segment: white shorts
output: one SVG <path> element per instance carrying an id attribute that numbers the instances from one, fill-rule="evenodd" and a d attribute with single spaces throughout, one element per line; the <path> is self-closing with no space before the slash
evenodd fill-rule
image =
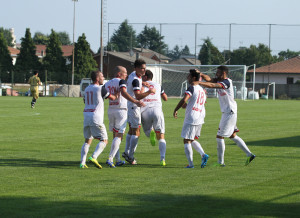
<path id="1" fill-rule="evenodd" d="M 153 107 L 149 107 L 151 108 L 147 108 L 147 110 L 143 111 L 141 115 L 142 125 L 146 136 L 149 137 L 150 137 L 150 133 L 152 128 L 152 126 L 156 133 L 160 133 L 164 134 L 165 132 L 165 125 L 163 112 L 161 108 Z"/>
<path id="2" fill-rule="evenodd" d="M 134 106 L 128 108 L 128 121 L 127 121 L 129 124 L 131 128 L 139 128 L 141 124 L 141 118 L 140 107 Z"/>
<path id="3" fill-rule="evenodd" d="M 125 133 L 127 122 L 127 109 L 110 109 L 108 110 L 109 126 L 109 130 L 118 133 Z"/>
<path id="4" fill-rule="evenodd" d="M 197 125 L 193 125 L 185 123 L 184 122 L 181 134 L 181 137 L 185 139 L 194 140 L 199 138 L 200 136 L 201 131 L 202 127 L 202 124 Z"/>
<path id="5" fill-rule="evenodd" d="M 97 139 L 101 141 L 109 139 L 108 138 L 106 128 L 104 124 L 100 124 L 102 125 L 88 126 L 84 126 L 83 130 L 84 138 L 88 139 L 92 139 L 93 138 Z"/>
<path id="6" fill-rule="evenodd" d="M 236 127 L 237 118 L 237 114 L 235 113 L 222 113 L 222 116 L 219 124 L 219 128 L 217 134 L 219 136 L 225 137 L 229 137 L 234 133 L 235 125 Z"/>

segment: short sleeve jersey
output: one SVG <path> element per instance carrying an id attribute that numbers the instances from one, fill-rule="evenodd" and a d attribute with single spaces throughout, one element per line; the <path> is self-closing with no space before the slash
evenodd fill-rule
<path id="1" fill-rule="evenodd" d="M 103 124 L 104 116 L 104 99 L 109 97 L 109 93 L 105 88 L 103 85 L 99 85 L 101 86 L 94 84 L 88 86 L 85 90 L 85 96 L 84 94 L 85 102 L 85 107 L 83 112 L 84 116 L 84 126 L 90 126 Z"/>
<path id="2" fill-rule="evenodd" d="M 131 73 L 128 78 L 127 83 L 127 90 L 128 94 L 130 94 L 135 100 L 136 98 L 134 93 L 135 91 L 139 91 L 141 90 L 142 82 L 142 78 L 137 76 L 135 71 Z M 134 106 L 134 103 L 133 103 L 129 101 L 128 102 L 128 107 L 130 107 Z"/>
<path id="3" fill-rule="evenodd" d="M 149 95 L 143 99 L 142 98 L 143 103 L 144 101 L 145 107 L 141 107 L 141 112 L 145 111 L 148 108 L 153 107 L 157 107 L 162 108 L 161 95 L 164 94 L 164 90 L 161 86 L 161 85 L 155 82 L 151 81 L 146 81 L 149 83 L 150 87 L 150 88 L 154 88 L 156 89 L 156 93 L 153 93 Z M 148 87 L 144 87 L 144 91 L 146 92 L 150 89 Z"/>
<path id="4" fill-rule="evenodd" d="M 118 97 L 114 100 L 110 100 L 109 103 L 109 109 L 122 109 L 127 108 L 127 99 L 123 97 L 121 93 L 120 92 L 121 89 L 125 89 L 126 90 L 127 85 L 125 80 L 119 78 L 115 78 L 113 79 L 108 81 L 105 85 L 105 87 L 109 93 L 114 95 Z"/>
<path id="5" fill-rule="evenodd" d="M 30 76 L 29 83 L 31 87 L 33 87 L 38 86 L 40 82 L 40 78 L 36 76 L 32 76 L 31 78 Z"/>
<path id="6" fill-rule="evenodd" d="M 235 100 L 234 99 L 234 93 L 233 89 L 232 80 L 228 78 L 227 78 L 221 82 L 217 82 L 222 86 L 222 89 L 217 89 L 218 93 L 219 102 L 222 114 L 223 113 L 231 113 L 229 112 L 237 113 L 237 105 Z"/>
<path id="7" fill-rule="evenodd" d="M 194 85 L 196 86 L 190 86 L 185 92 L 186 95 L 190 95 L 190 97 L 187 104 L 184 123 L 195 125 L 203 124 L 204 123 L 205 113 L 205 107 L 204 105 L 206 101 L 206 95 L 202 87 L 198 85 Z"/>

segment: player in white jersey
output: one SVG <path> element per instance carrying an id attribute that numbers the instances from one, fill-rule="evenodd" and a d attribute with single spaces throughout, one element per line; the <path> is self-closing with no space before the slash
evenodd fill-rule
<path id="1" fill-rule="evenodd" d="M 89 85 L 85 90 L 84 98 L 85 106 L 83 113 L 84 117 L 84 126 L 83 130 L 85 141 L 82 147 L 81 152 L 81 159 L 80 168 L 87 168 L 86 161 L 87 154 L 90 146 L 92 142 L 93 138 L 97 139 L 100 141 L 97 145 L 93 155 L 89 157 L 89 161 L 93 163 L 97 168 L 101 169 L 103 167 L 98 163 L 97 159 L 106 146 L 108 137 L 105 126 L 103 122 L 104 116 L 104 99 L 108 98 L 111 100 L 115 100 L 116 96 L 112 95 L 107 91 L 103 85 L 104 77 L 101 71 L 95 71 L 91 73 L 91 78 L 94 84 Z"/>
<path id="2" fill-rule="evenodd" d="M 236 135 L 236 129 L 235 131 L 237 119 L 237 105 L 234 99 L 234 94 L 233 89 L 232 80 L 228 78 L 228 68 L 225 66 L 218 66 L 216 74 L 216 78 L 212 79 L 207 75 L 201 73 L 201 77 L 207 82 L 198 82 L 201 86 L 209 88 L 214 88 L 218 89 L 218 94 L 219 102 L 222 114 L 222 116 L 216 138 L 217 142 L 218 160 L 218 166 L 225 166 L 224 159 L 225 148 L 225 144 L 224 137 L 229 137 L 233 141 L 244 151 L 247 156 L 247 159 L 245 165 L 248 165 L 256 156 L 252 153 L 251 153 L 249 149 L 243 140 Z"/>
<path id="3" fill-rule="evenodd" d="M 194 168 L 193 159 L 193 152 L 192 147 L 200 154 L 202 159 L 201 164 L 201 168 L 204 168 L 206 166 L 209 156 L 204 151 L 200 143 L 194 139 L 198 139 L 200 135 L 202 126 L 204 122 L 205 114 L 205 107 L 204 105 L 206 101 L 206 95 L 202 87 L 201 87 L 194 81 L 199 81 L 200 75 L 196 70 L 191 70 L 187 78 L 190 85 L 186 91 L 184 97 L 180 101 L 174 110 L 173 115 L 177 119 L 177 114 L 179 109 L 187 103 L 184 122 L 181 134 L 184 143 L 185 153 L 189 163 L 186 168 Z"/>
<path id="4" fill-rule="evenodd" d="M 105 85 L 105 87 L 109 93 L 117 96 L 116 100 L 110 100 L 109 103 L 108 113 L 109 121 L 109 130 L 113 132 L 113 138 L 112 142 L 111 149 L 108 160 L 107 159 L 106 164 L 113 168 L 116 166 L 122 166 L 125 162 L 120 159 L 119 149 L 121 141 L 122 141 L 123 135 L 126 129 L 127 121 L 127 100 L 131 101 L 139 107 L 144 105 L 143 102 L 137 100 L 133 98 L 128 94 L 126 90 L 127 88 L 127 84 L 125 80 L 127 77 L 127 72 L 126 67 L 118 66 L 113 69 L 113 73 L 115 77 L 111 80 L 108 81 Z M 116 164 L 113 164 L 113 160 L 114 156 L 116 159 Z"/>
<path id="5" fill-rule="evenodd" d="M 136 149 L 138 143 L 138 139 L 140 135 L 141 116 L 140 109 L 137 105 L 129 101 L 128 102 L 128 117 L 129 129 L 128 133 L 126 137 L 126 144 L 124 153 L 122 155 L 125 159 L 125 160 L 131 164 L 136 164 L 136 160 L 134 158 L 134 153 Z M 135 71 L 130 74 L 127 81 L 127 89 L 129 94 L 135 99 L 140 100 L 152 93 L 156 93 L 154 88 L 149 89 L 147 92 L 141 93 L 142 81 L 141 77 L 145 74 L 146 66 L 146 62 L 142 59 L 137 59 L 134 63 L 134 67 Z"/>
<path id="6" fill-rule="evenodd" d="M 165 158 L 166 150 L 166 143 L 164 135 L 165 131 L 165 127 L 164 116 L 162 109 L 162 105 L 161 98 L 165 101 L 167 101 L 167 96 L 160 84 L 152 81 L 153 77 L 153 73 L 149 70 L 146 70 L 145 74 L 142 78 L 143 82 L 147 82 L 149 84 L 149 88 L 145 86 L 142 87 L 143 91 L 141 92 L 147 92 L 151 88 L 156 88 L 156 93 L 151 94 L 146 97 L 142 100 L 146 106 L 141 108 L 141 119 L 144 132 L 147 137 L 150 137 L 150 133 L 153 138 L 150 140 L 152 145 L 155 145 L 155 135 L 159 142 L 160 158 L 161 156 L 160 162 L 161 166 L 166 166 Z M 154 137 L 154 142 L 153 140 Z"/>

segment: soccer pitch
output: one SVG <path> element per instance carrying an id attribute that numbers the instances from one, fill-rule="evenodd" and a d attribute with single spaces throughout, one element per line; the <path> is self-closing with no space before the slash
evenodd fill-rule
<path id="1" fill-rule="evenodd" d="M 248 166 L 244 166 L 246 156 L 231 140 L 226 139 L 225 168 L 212 167 L 217 160 L 216 133 L 221 115 L 218 99 L 208 99 L 206 106 L 206 118 L 199 141 L 206 153 L 210 155 L 207 167 L 200 168 L 201 159 L 199 154 L 194 151 L 194 169 L 186 169 L 187 162 L 184 151 L 184 146 L 180 135 L 184 117 L 184 109 L 179 110 L 177 119 L 173 119 L 172 112 L 180 99 L 171 99 L 163 104 L 166 126 L 166 140 L 167 144 L 166 167 L 161 167 L 158 146 L 152 147 L 147 137 L 142 133 L 135 156 L 138 162 L 135 166 L 127 165 L 112 169 L 105 165 L 110 149 L 112 135 L 109 131 L 109 143 L 98 159 L 103 168 L 100 170 L 90 165 L 88 169 L 79 169 L 81 147 L 84 141 L 82 132 L 84 103 L 81 98 L 42 97 L 38 99 L 35 110 L 30 108 L 31 97 L 0 97 L 0 120 L 1 124 L 0 143 L 0 217 L 149 217 L 295 217 L 300 215 L 300 101 L 267 100 L 247 101 L 238 101 L 238 120 L 239 136 L 244 139 L 250 150 L 258 157 Z M 94 151 L 96 144 L 94 140 L 88 156 Z M 105 124 L 108 129 L 108 119 L 105 111 Z M 123 153 L 125 143 L 124 139 L 120 147 Z"/>

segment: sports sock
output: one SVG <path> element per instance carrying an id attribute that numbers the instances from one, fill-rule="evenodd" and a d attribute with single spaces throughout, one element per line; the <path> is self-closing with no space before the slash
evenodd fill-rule
<path id="1" fill-rule="evenodd" d="M 217 142 L 217 147 L 218 159 L 218 163 L 220 164 L 224 164 L 224 159 L 225 147 L 225 143 L 224 139 L 216 138 Z"/>
<path id="2" fill-rule="evenodd" d="M 120 144 L 121 142 L 121 138 L 117 137 L 115 137 L 112 142 L 111 146 L 111 150 L 109 155 L 109 159 L 112 163 L 113 162 L 113 158 L 114 158 L 116 154 L 119 149 Z"/>
<path id="3" fill-rule="evenodd" d="M 131 158 L 133 158 L 134 154 L 135 151 L 137 146 L 139 137 L 135 135 L 132 135 L 130 141 L 130 145 L 129 152 L 128 156 Z"/>
<path id="4" fill-rule="evenodd" d="M 81 149 L 81 164 L 84 165 L 86 164 L 86 159 L 89 149 L 90 145 L 88 143 L 84 143 Z"/>
<path id="5" fill-rule="evenodd" d="M 129 154 L 130 144 L 131 137 L 132 135 L 127 134 L 126 139 L 125 149 L 124 152 L 128 155 Z"/>
<path id="6" fill-rule="evenodd" d="M 165 139 L 160 139 L 159 142 L 159 148 L 160 152 L 161 160 L 164 160 L 165 159 L 166 149 L 166 143 Z"/>
<path id="7" fill-rule="evenodd" d="M 190 143 L 185 143 L 187 144 L 184 144 L 185 153 L 189 163 L 189 166 L 193 166 L 193 152 L 192 147 Z"/>
<path id="8" fill-rule="evenodd" d="M 118 149 L 115 155 L 115 161 L 117 162 L 121 161 L 120 156 L 120 149 Z"/>
<path id="9" fill-rule="evenodd" d="M 238 136 L 237 135 L 233 138 L 230 138 L 231 140 L 235 142 L 238 146 L 240 148 L 245 152 L 248 157 L 252 155 L 250 154 L 252 154 L 243 140 L 244 139 L 242 139 Z"/>
<path id="10" fill-rule="evenodd" d="M 106 146 L 106 144 L 102 141 L 100 141 L 97 145 L 94 152 L 92 156 L 94 159 L 97 159 L 99 155 L 100 155 Z"/>
<path id="11" fill-rule="evenodd" d="M 191 144 L 192 144 L 193 147 L 199 154 L 200 152 L 201 158 L 205 153 L 200 143 L 199 142 L 194 140 Z"/>

